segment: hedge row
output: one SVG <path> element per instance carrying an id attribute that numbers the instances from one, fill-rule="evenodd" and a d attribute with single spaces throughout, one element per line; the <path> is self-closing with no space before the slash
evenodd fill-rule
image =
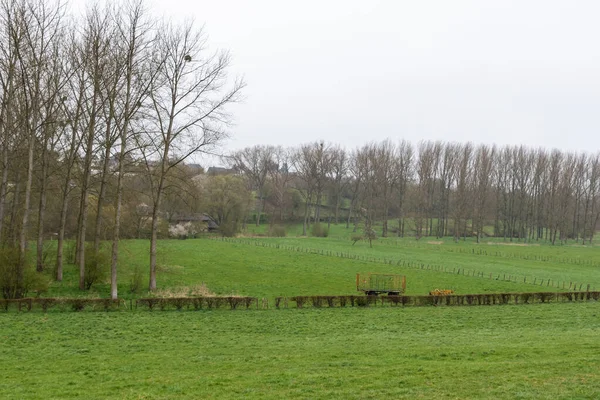
<path id="1" fill-rule="evenodd" d="M 33 298 L 11 299 L 0 299 L 0 309 L 7 311 L 11 310 L 26 311 L 31 311 L 35 309 L 39 309 L 45 312 L 51 309 L 56 309 L 60 311 L 81 311 L 86 310 L 96 311 L 101 310 L 105 311 L 122 309 L 143 308 L 150 310 L 160 309 L 161 310 L 167 310 L 171 309 L 180 310 L 184 308 L 197 310 L 202 309 L 213 309 L 228 308 L 232 310 L 242 308 L 259 307 L 258 299 L 254 297 L 194 297 L 190 298 L 143 298 L 127 303 L 123 300 L 74 298 Z"/>
<path id="2" fill-rule="evenodd" d="M 527 304 L 558 302 L 600 300 L 600 291 L 592 292 L 542 292 L 474 294 L 439 296 L 323 296 L 311 296 L 279 297 L 275 299 L 275 308 L 287 308 L 290 300 L 295 303 L 296 308 L 302 308 L 306 306 L 311 306 L 316 308 L 327 307 L 340 307 L 355 306 L 364 307 L 373 305 L 414 306 L 439 306 L 444 305 L 451 306 L 474 305 Z"/>
<path id="3" fill-rule="evenodd" d="M 178 297 L 176 298 L 144 298 L 136 300 L 136 307 L 142 307 L 151 310 L 159 309 L 164 310 L 172 309 L 181 310 L 184 308 L 197 310 L 204 309 L 213 309 L 228 308 L 233 310 L 241 308 L 249 309 L 253 306 L 259 308 L 258 298 L 254 297 Z"/>
<path id="4" fill-rule="evenodd" d="M 106 311 L 119 309 L 125 305 L 124 300 L 76 298 L 23 298 L 21 299 L 0 299 L 0 309 L 7 311 L 12 308 L 21 311 L 30 311 L 35 308 L 45 311 L 54 308 L 64 311 L 66 310 L 81 311 L 85 309 L 98 310 L 102 310 Z"/>
<path id="5" fill-rule="evenodd" d="M 317 308 L 326 307 L 332 308 L 336 307 L 399 306 L 457 306 L 480 305 L 523 304 L 600 300 L 600 292 L 596 291 L 586 292 L 542 292 L 473 294 L 440 296 L 368 296 L 360 295 L 276 297 L 275 302 L 275 308 L 288 308 L 291 301 L 297 309 L 309 306 Z M 53 308 L 63 311 L 103 310 L 103 311 L 138 308 L 150 310 L 165 310 L 238 309 L 249 308 L 265 309 L 269 307 L 266 299 L 262 299 L 262 303 L 255 297 L 177 297 L 173 298 L 143 298 L 127 303 L 123 300 L 72 298 L 42 298 L 0 299 L 0 309 L 7 311 L 11 310 L 28 311 L 39 308 L 45 312 Z"/>

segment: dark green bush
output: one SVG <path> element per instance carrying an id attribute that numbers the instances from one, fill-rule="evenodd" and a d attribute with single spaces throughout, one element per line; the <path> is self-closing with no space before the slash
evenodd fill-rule
<path id="1" fill-rule="evenodd" d="M 312 236 L 315 237 L 323 237 L 323 238 L 328 236 L 328 228 L 324 226 L 319 223 L 315 223 L 312 227 L 311 232 Z"/>
<path id="2" fill-rule="evenodd" d="M 105 281 L 110 268 L 111 260 L 109 253 L 101 249 L 96 252 L 91 244 L 85 247 L 85 274 L 84 279 L 85 283 L 85 287 L 88 291 L 94 283 Z"/>
<path id="3" fill-rule="evenodd" d="M 223 222 L 219 227 L 219 231 L 223 237 L 234 237 L 239 231 L 238 223 L 235 221 L 226 221 L 228 222 Z"/>
<path id="4" fill-rule="evenodd" d="M 130 278 L 129 285 L 129 292 L 132 294 L 137 294 L 141 291 L 143 284 L 143 274 L 141 268 L 138 267 L 140 266 L 136 266 Z"/>
<path id="5" fill-rule="evenodd" d="M 287 233 L 285 227 L 280 225 L 273 225 L 275 226 L 271 226 L 269 230 L 269 236 L 274 237 L 285 237 Z"/>
<path id="6" fill-rule="evenodd" d="M 6 247 L 0 249 L 0 289 L 3 298 L 10 299 L 16 299 L 24 297 L 29 293 L 34 292 L 38 296 L 48 290 L 48 281 L 43 274 L 36 272 L 34 268 L 27 262 L 28 257 L 22 262 L 20 258 L 20 250 L 16 247 Z"/>

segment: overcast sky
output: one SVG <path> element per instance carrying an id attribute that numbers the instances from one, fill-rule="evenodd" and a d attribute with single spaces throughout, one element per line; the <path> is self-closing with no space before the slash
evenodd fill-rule
<path id="1" fill-rule="evenodd" d="M 192 17 L 205 26 L 212 46 L 230 50 L 233 57 L 232 75 L 243 75 L 247 83 L 244 103 L 234 108 L 236 123 L 226 149 L 236 149 L 256 144 L 295 145 L 317 140 L 339 143 L 350 149 L 373 140 L 405 138 L 415 143 L 421 140 L 435 140 L 497 144 L 521 144 L 580 151 L 600 150 L 600 22 L 600 1 L 457 1 L 368 1 L 328 0 L 312 1 L 154 0 L 150 2 L 158 13 L 179 18 Z"/>

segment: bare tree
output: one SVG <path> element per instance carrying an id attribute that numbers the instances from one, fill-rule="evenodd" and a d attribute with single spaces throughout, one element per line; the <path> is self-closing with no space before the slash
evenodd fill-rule
<path id="1" fill-rule="evenodd" d="M 228 105 L 239 100 L 240 92 L 244 85 L 243 81 L 237 80 L 228 86 L 227 73 L 231 58 L 227 52 L 208 54 L 206 47 L 206 35 L 191 22 L 181 26 L 166 24 L 160 28 L 155 47 L 154 63 L 159 64 L 158 73 L 153 77 L 150 89 L 150 108 L 144 128 L 145 138 L 141 139 L 140 146 L 147 170 L 151 177 L 151 188 L 153 196 L 152 213 L 152 227 L 150 251 L 150 290 L 156 289 L 156 273 L 157 235 L 160 205 L 166 178 L 173 168 L 196 153 L 211 151 L 228 136 L 224 129 L 231 118 L 226 109 Z"/>
<path id="2" fill-rule="evenodd" d="M 470 142 L 460 146 L 458 153 L 455 182 L 456 188 L 454 214 L 454 237 L 455 241 L 459 240 L 461 235 L 466 239 L 468 214 L 470 207 L 470 194 L 471 182 L 473 175 L 473 157 L 473 148 Z"/>
<path id="3" fill-rule="evenodd" d="M 62 281 L 64 260 L 63 255 L 67 217 L 72 194 L 75 188 L 73 178 L 78 153 L 84 136 L 80 132 L 84 116 L 84 103 L 86 99 L 87 78 L 80 55 L 80 43 L 73 32 L 68 43 L 68 55 L 66 55 L 67 69 L 73 71 L 68 85 L 65 89 L 66 93 L 61 101 L 62 112 L 66 119 L 66 130 L 61 137 L 62 169 L 63 173 L 62 177 L 60 219 L 57 247 L 56 276 L 57 281 Z"/>
<path id="4" fill-rule="evenodd" d="M 397 182 L 398 221 L 399 222 L 398 231 L 398 236 L 404 236 L 405 232 L 404 214 L 406 206 L 405 206 L 408 188 L 412 181 L 413 177 L 413 163 L 414 153 L 412 145 L 403 139 L 399 144 L 397 150 L 396 168 Z"/>
<path id="5" fill-rule="evenodd" d="M 114 209 L 111 256 L 111 298 L 116 299 L 118 295 L 117 288 L 117 275 L 119 242 L 120 237 L 124 179 L 125 169 L 128 159 L 127 155 L 136 150 L 134 145 L 137 141 L 133 140 L 138 133 L 132 123 L 141 113 L 141 107 L 148 97 L 150 84 L 160 68 L 152 68 L 152 64 L 147 61 L 153 41 L 150 36 L 152 23 L 145 15 L 142 0 L 138 0 L 126 4 L 123 15 L 116 21 L 118 41 L 119 45 L 116 56 L 121 58 L 122 62 L 117 70 L 118 82 L 116 86 L 121 89 L 114 93 L 112 118 L 116 127 L 118 145 L 116 195 L 114 201 Z"/>
<path id="6" fill-rule="evenodd" d="M 81 290 L 85 290 L 85 246 L 88 221 L 89 195 L 91 188 L 91 182 L 94 154 L 97 149 L 94 145 L 102 122 L 101 112 L 105 99 L 102 95 L 104 75 L 107 71 L 109 59 L 110 34 L 108 30 L 110 26 L 110 15 L 108 10 L 101 11 L 98 7 L 93 7 L 88 12 L 82 40 L 82 45 L 79 51 L 83 66 L 87 74 L 89 85 L 85 92 L 86 98 L 84 110 L 85 121 L 83 125 L 84 137 L 82 172 L 81 181 L 81 190 L 77 236 L 77 253 L 76 260 L 79 266 L 79 286 Z"/>
<path id="7" fill-rule="evenodd" d="M 473 221 L 475 234 L 477 239 L 477 243 L 479 243 L 483 234 L 484 224 L 485 218 L 487 214 L 487 210 L 486 206 L 488 201 L 488 195 L 490 190 L 492 173 L 492 169 L 494 165 L 495 147 L 490 147 L 482 145 L 476 149 L 474 171 L 476 205 L 475 216 Z"/>
<path id="8" fill-rule="evenodd" d="M 15 118 L 16 89 L 19 84 L 17 66 L 18 68 L 18 47 L 22 46 L 23 35 L 19 25 L 15 25 L 16 3 L 5 0 L 0 3 L 0 24 L 1 28 L 0 33 L 0 101 L 0 143 L 2 151 L 1 159 L 2 169 L 2 179 L 0 185 L 0 243 L 3 237 L 4 219 L 8 188 L 10 154 L 13 147 L 14 140 L 13 135 L 16 127 Z"/>
<path id="9" fill-rule="evenodd" d="M 234 163 L 234 167 L 244 173 L 253 185 L 257 192 L 258 197 L 258 201 L 256 209 L 256 226 L 259 226 L 262 212 L 263 212 L 265 200 L 265 187 L 267 182 L 267 178 L 270 171 L 276 168 L 273 158 L 276 150 L 274 146 L 265 146 L 257 145 L 255 146 L 246 148 L 236 152 L 230 156 L 230 160 Z"/>
<path id="10" fill-rule="evenodd" d="M 288 193 L 288 188 L 293 176 L 290 170 L 291 164 L 292 162 L 289 151 L 280 146 L 274 149 L 273 156 L 273 160 L 276 167 L 268 170 L 269 174 L 270 182 L 273 188 L 274 201 L 278 210 L 278 219 L 280 223 L 283 220 L 284 216 L 284 210 Z"/>
<path id="11" fill-rule="evenodd" d="M 33 174 L 36 163 L 34 157 L 36 145 L 49 125 L 55 123 L 52 113 L 48 114 L 43 112 L 53 109 L 52 103 L 57 99 L 57 86 L 48 84 L 55 81 L 57 72 L 56 65 L 52 60 L 56 55 L 56 51 L 60 37 L 64 9 L 63 4 L 33 0 L 5 3 L 4 10 L 6 14 L 10 39 L 14 45 L 14 53 L 16 57 L 15 72 L 19 75 L 20 85 L 20 94 L 16 97 L 18 104 L 18 114 L 16 127 L 21 133 L 26 142 L 27 150 L 27 165 L 19 237 L 20 266 L 17 275 L 17 292 L 23 289 L 25 254 L 28 244 L 29 217 L 30 217 L 33 180 Z"/>
<path id="12" fill-rule="evenodd" d="M 305 186 L 299 190 L 304 199 L 303 237 L 307 235 L 307 231 L 310 220 L 310 207 L 313 196 L 316 189 L 317 181 L 318 167 L 314 147 L 322 145 L 322 144 L 315 143 L 302 145 L 294 151 L 292 159 L 296 174 L 303 182 Z"/>
<path id="13" fill-rule="evenodd" d="M 350 178 L 349 188 L 350 188 L 351 201 L 347 218 L 346 228 L 349 228 L 350 222 L 353 215 L 354 217 L 354 233 L 357 229 L 357 216 L 360 215 L 360 205 L 361 189 L 364 185 L 365 173 L 366 173 L 367 155 L 362 149 L 356 149 L 351 154 L 348 167 Z"/>
<path id="14" fill-rule="evenodd" d="M 377 188 L 381 213 L 381 217 L 383 222 L 382 237 L 387 237 L 388 233 L 388 228 L 389 210 L 391 205 L 392 199 L 398 180 L 398 171 L 396 167 L 397 160 L 396 147 L 391 141 L 387 140 L 375 145 L 372 153 L 372 165 L 375 171 L 374 173 L 375 177 L 374 183 Z"/>
<path id="15" fill-rule="evenodd" d="M 431 142 L 421 142 L 418 146 L 418 157 L 416 169 L 416 173 L 417 177 L 415 221 L 416 236 L 417 240 L 427 234 L 428 225 L 427 221 L 430 215 L 430 197 L 431 190 L 434 180 L 434 172 L 436 165 L 436 146 Z"/>
<path id="16" fill-rule="evenodd" d="M 334 221 L 336 225 L 339 220 L 339 209 L 342 202 L 342 195 L 348 183 L 347 175 L 348 167 L 348 159 L 346 151 L 342 148 L 338 146 L 334 146 L 331 150 L 331 167 L 328 169 L 330 185 L 330 199 L 329 203 L 330 207 L 333 206 L 334 210 Z M 330 211 L 328 221 L 328 228 L 330 227 L 331 221 L 331 213 Z"/>

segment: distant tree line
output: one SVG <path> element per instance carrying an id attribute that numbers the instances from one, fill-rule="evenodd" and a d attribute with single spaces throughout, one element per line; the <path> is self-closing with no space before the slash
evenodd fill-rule
<path id="1" fill-rule="evenodd" d="M 143 0 L 107 2 L 105 6 L 91 5 L 81 17 L 71 15 L 66 3 L 58 0 L 0 0 L 0 242 L 2 246 L 0 281 L 4 297 L 21 297 L 27 289 L 27 250 L 35 248 L 35 267 L 39 272 L 51 267 L 58 282 L 63 279 L 63 267 L 68 257 L 66 239 L 74 238 L 76 243 L 71 260 L 79 266 L 80 289 L 86 289 L 86 275 L 96 267 L 103 240 L 109 240 L 111 244 L 104 261 L 111 265 L 111 297 L 117 298 L 117 271 L 120 238 L 134 236 L 141 228 L 142 220 L 148 220 L 151 243 L 149 289 L 156 289 L 156 244 L 162 207 L 182 180 L 180 166 L 194 153 L 213 150 L 226 136 L 230 117 L 227 106 L 239 99 L 243 81 L 228 79 L 229 53 L 222 51 L 209 51 L 206 36 L 194 23 L 177 24 L 153 17 Z M 56 255 L 50 260 L 45 243 L 49 238 L 57 240 Z"/>
<path id="2" fill-rule="evenodd" d="M 494 146 L 424 141 L 414 145 L 404 140 L 394 143 L 390 139 L 348 151 L 337 145 L 318 142 L 287 149 L 270 146 L 254 146 L 232 153 L 229 158 L 232 168 L 243 176 L 256 197 L 255 224 L 260 224 L 262 213 L 268 210 L 270 221 L 276 223 L 301 218 L 304 235 L 311 223 L 339 223 L 343 218 L 347 227 L 357 227 L 361 218 L 381 222 L 381 236 L 408 235 L 407 220 L 411 225 L 411 233 L 418 239 L 424 236 L 464 238 L 473 236 L 478 241 L 487 235 L 525 242 L 543 240 L 555 244 L 572 240 L 586 244 L 593 240 L 600 216 L 600 154 L 573 153 L 558 150 L 532 149 L 522 146 Z"/>

